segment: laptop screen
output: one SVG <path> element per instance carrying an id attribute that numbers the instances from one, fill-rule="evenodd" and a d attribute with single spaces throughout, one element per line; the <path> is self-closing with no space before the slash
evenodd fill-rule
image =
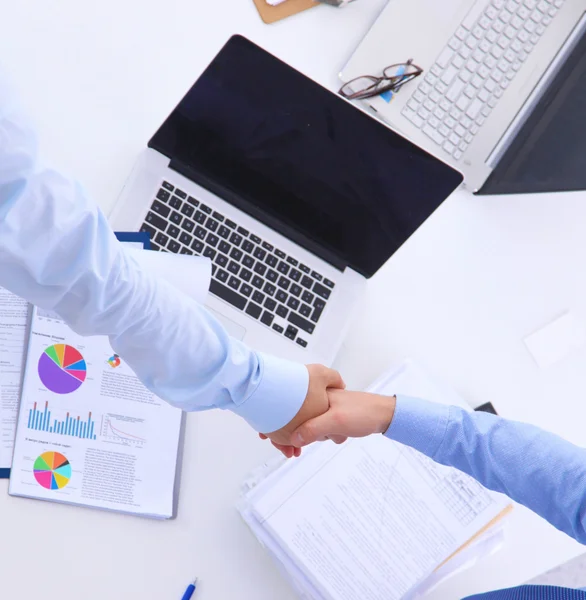
<path id="1" fill-rule="evenodd" d="M 153 137 L 148 145 L 171 158 L 171 165 L 231 203 L 266 223 L 341 269 L 348 266 L 368 277 L 375 273 L 385 262 L 416 230 L 462 181 L 461 175 L 375 120 L 242 37 L 233 36 Z"/>

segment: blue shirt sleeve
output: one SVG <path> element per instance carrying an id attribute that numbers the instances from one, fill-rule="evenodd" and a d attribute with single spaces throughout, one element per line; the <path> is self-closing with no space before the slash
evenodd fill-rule
<path id="1" fill-rule="evenodd" d="M 586 543 L 586 449 L 578 447 L 553 434 L 531 425 L 512 421 L 482 412 L 471 412 L 458 408 L 398 395 L 393 421 L 385 435 L 389 438 L 414 448 L 441 464 L 454 467 L 472 476 L 487 488 L 504 494 L 529 508 L 558 528 L 582 543 Z"/>
<path id="2" fill-rule="evenodd" d="M 240 342 L 229 337 L 221 325 L 200 305 L 174 288 L 142 271 L 116 239 L 103 214 L 75 182 L 54 171 L 41 168 L 36 159 L 35 135 L 14 104 L 5 81 L 0 79 L 0 285 L 32 303 L 58 313 L 74 330 L 83 335 L 108 335 L 113 347 L 126 361 L 150 390 L 173 405 L 189 411 L 217 408 L 229 409 L 243 417 L 257 430 L 266 433 L 279 429 L 293 418 L 301 407 L 307 393 L 309 378 L 307 367 L 253 351 Z"/>

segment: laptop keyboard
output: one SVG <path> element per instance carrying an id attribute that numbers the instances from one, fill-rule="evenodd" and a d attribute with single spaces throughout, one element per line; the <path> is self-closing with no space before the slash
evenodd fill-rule
<path id="1" fill-rule="evenodd" d="M 228 218 L 164 180 L 140 230 L 150 234 L 154 250 L 209 257 L 212 261 L 211 293 L 268 327 L 277 334 L 282 335 L 305 348 L 322 315 L 335 283 Z"/>
<path id="2" fill-rule="evenodd" d="M 482 126 L 562 6 L 565 0 L 492 0 L 486 4 L 474 7 L 464 20 L 422 81 L 402 111 L 403 115 L 454 159 L 459 160 Z"/>

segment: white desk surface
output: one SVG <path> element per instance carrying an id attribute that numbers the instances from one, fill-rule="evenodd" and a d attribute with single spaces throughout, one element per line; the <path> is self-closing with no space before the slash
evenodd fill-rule
<path id="1" fill-rule="evenodd" d="M 586 319 L 586 280 L 583 275 L 586 252 L 586 194 L 479 198 L 456 192 L 372 280 L 363 307 L 336 362 L 351 387 L 365 386 L 392 362 L 411 355 L 458 389 L 473 405 L 492 400 L 502 415 L 534 422 L 580 444 L 586 415 L 584 351 L 545 371 L 538 370 L 521 339 L 568 309 L 581 319 Z M 338 85 L 336 74 L 384 5 L 384 0 L 359 0 L 342 11 L 323 6 L 268 27 L 261 22 L 250 0 L 103 0 L 99 2 L 18 0 L 3 7 L 0 61 L 19 87 L 23 102 L 37 121 L 44 155 L 55 165 L 76 176 L 107 211 L 111 207 L 135 159 L 151 135 L 231 34 L 240 32 L 331 89 Z M 240 480 L 273 452 L 233 415 L 216 412 L 189 417 L 179 517 L 173 522 L 157 522 L 7 497 L 5 482 L 0 483 L 0 595 L 4 598 L 62 600 L 179 599 L 191 576 L 201 576 L 200 600 L 291 600 L 294 596 L 234 511 Z M 508 544 L 502 551 L 436 590 L 429 598 L 453 600 L 471 593 L 519 583 L 579 553 L 582 547 L 520 507 L 510 519 Z"/>

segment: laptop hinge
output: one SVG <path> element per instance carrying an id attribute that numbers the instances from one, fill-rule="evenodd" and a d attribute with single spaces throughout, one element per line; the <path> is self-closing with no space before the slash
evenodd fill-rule
<path id="1" fill-rule="evenodd" d="M 320 258 L 339 270 L 344 271 L 348 264 L 333 252 L 290 226 L 282 222 L 277 218 L 269 214 L 215 180 L 207 177 L 197 170 L 172 158 L 169 164 L 170 168 L 198 184 L 230 204 L 243 211 Z"/>

